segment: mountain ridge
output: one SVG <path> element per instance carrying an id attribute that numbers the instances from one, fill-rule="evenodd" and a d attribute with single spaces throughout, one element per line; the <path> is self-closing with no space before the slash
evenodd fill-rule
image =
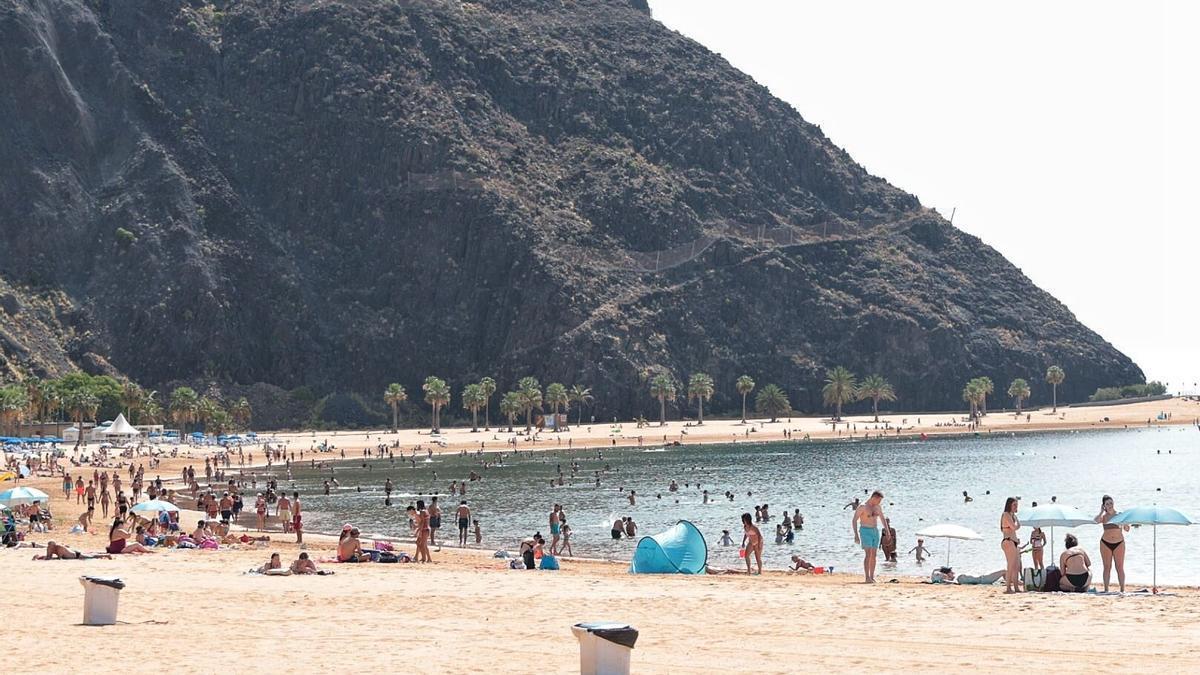
<path id="1" fill-rule="evenodd" d="M 8 376 L 60 373 L 72 367 L 123 374 L 149 384 L 207 379 L 248 387 L 256 383 L 375 395 L 395 379 L 414 392 L 426 374 L 439 374 L 457 385 L 491 374 L 508 386 L 523 374 L 593 385 L 600 417 L 650 411 L 644 380 L 652 370 L 711 372 L 719 383 L 714 410 L 733 406 L 732 380 L 744 371 L 786 387 L 801 409 L 817 410 L 824 369 L 835 364 L 891 377 L 906 409 L 951 408 L 968 376 L 1040 378 L 1053 361 L 1069 371 L 1059 395 L 1075 401 L 1099 386 L 1143 380 L 1142 371 L 984 243 L 952 227 L 914 197 L 869 174 L 796 111 L 714 53 L 652 20 L 644 3 L 613 0 L 437 2 L 244 2 L 5 0 L 0 5 L 0 78 L 19 84 L 0 96 L 0 241 L 10 253 L 0 265 L 0 304 L 9 325 L 0 342 Z"/>

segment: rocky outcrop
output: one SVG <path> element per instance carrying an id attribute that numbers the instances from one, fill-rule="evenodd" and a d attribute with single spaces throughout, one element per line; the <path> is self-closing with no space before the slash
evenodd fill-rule
<path id="1" fill-rule="evenodd" d="M 951 408 L 969 375 L 1039 380 L 1047 364 L 1061 363 L 1069 375 L 1059 397 L 1077 400 L 1100 385 L 1143 380 L 1138 368 L 990 248 L 921 207 L 916 198 L 870 175 L 787 105 L 710 51 L 657 23 L 639 0 L 383 1 L 0 0 L 0 275 L 2 372 L 50 374 L 72 367 L 117 370 L 150 385 L 205 377 L 253 393 L 255 385 L 376 395 L 391 380 L 415 390 L 425 374 L 438 373 L 457 385 L 490 373 L 507 385 L 522 374 L 593 385 L 599 417 L 650 411 L 644 377 L 654 368 L 709 371 L 721 385 L 714 408 L 733 407 L 732 379 L 743 372 L 785 386 L 798 406 L 815 410 L 822 371 L 833 363 L 889 376 L 907 408 Z"/>

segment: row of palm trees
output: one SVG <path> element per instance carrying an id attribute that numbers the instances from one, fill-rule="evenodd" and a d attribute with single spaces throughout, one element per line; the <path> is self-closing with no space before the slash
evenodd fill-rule
<path id="1" fill-rule="evenodd" d="M 81 427 L 86 420 L 96 420 L 102 406 L 119 407 L 132 424 L 159 424 L 169 419 L 183 426 L 193 423 L 203 424 L 205 428 L 220 431 L 232 428 L 248 428 L 252 417 L 252 407 L 244 397 L 231 401 L 227 406 L 217 399 L 199 395 L 189 387 L 180 387 L 171 392 L 165 411 L 157 391 L 145 389 L 132 381 L 120 382 L 109 376 L 91 376 L 81 373 L 75 373 L 56 379 L 28 378 L 22 382 L 0 388 L 0 427 L 14 428 L 25 420 L 44 420 L 60 414 Z"/>
<path id="2" fill-rule="evenodd" d="M 761 389 L 755 400 L 755 407 L 758 412 L 769 415 L 773 421 L 791 410 L 790 401 L 785 391 L 776 384 L 768 384 Z M 687 400 L 697 402 L 697 425 L 703 425 L 703 405 L 715 394 L 716 388 L 713 378 L 708 373 L 698 372 L 689 376 L 685 391 Z M 678 398 L 679 386 L 673 376 L 666 372 L 659 372 L 650 379 L 649 390 L 652 397 L 659 401 L 660 409 L 660 427 L 666 423 L 666 402 Z M 749 375 L 740 375 L 735 382 L 735 389 L 742 398 L 742 422 L 746 422 L 747 397 L 755 389 L 756 383 Z"/>
<path id="3" fill-rule="evenodd" d="M 583 409 L 595 401 L 590 388 L 577 384 L 570 387 L 557 382 L 546 385 L 544 392 L 537 378 L 525 377 L 518 381 L 516 389 L 503 394 L 499 402 L 500 413 L 506 417 L 511 431 L 518 416 L 524 414 L 527 432 L 533 426 L 533 411 L 548 407 L 555 416 L 561 411 L 569 412 L 572 405 L 578 404 L 578 421 L 582 422 Z M 478 414 L 481 409 L 484 413 L 484 429 L 490 429 L 490 402 L 497 389 L 497 382 L 492 377 L 484 377 L 478 382 L 465 385 L 460 396 L 463 408 L 472 414 L 472 431 L 478 431 Z M 451 402 L 451 389 L 445 380 L 436 376 L 428 376 L 422 385 L 423 398 L 432 408 L 432 431 L 440 432 L 440 417 L 442 409 Z M 409 399 L 405 387 L 398 383 L 390 383 L 385 390 L 383 397 L 385 403 L 392 408 L 392 432 L 398 431 L 400 404 Z"/>
<path id="4" fill-rule="evenodd" d="M 225 406 L 218 400 L 208 396 L 199 395 L 194 389 L 184 386 L 173 389 L 169 401 L 169 412 L 171 420 L 186 431 L 189 424 L 198 424 L 203 426 L 205 430 L 219 433 L 235 428 L 248 429 L 253 414 L 252 407 L 245 397 L 238 398 Z"/>
<path id="5" fill-rule="evenodd" d="M 974 378 L 968 381 L 963 390 L 962 395 L 963 400 L 969 403 L 972 417 L 987 415 L 986 401 L 988 395 L 994 393 L 994 384 L 990 378 L 983 376 Z M 1021 414 L 1023 402 L 1031 397 L 1031 385 L 1023 378 L 1016 378 L 1011 383 L 1007 391 L 1008 396 L 1014 400 L 1017 410 L 1017 414 Z M 1066 380 L 1066 373 L 1060 366 L 1054 365 L 1048 368 L 1045 377 L 1045 381 L 1052 386 L 1052 412 L 1057 412 L 1057 386 Z"/>
<path id="6" fill-rule="evenodd" d="M 835 408 L 834 420 L 840 421 L 842 417 L 842 405 L 856 401 L 871 400 L 875 423 L 879 421 L 879 412 L 878 408 L 880 401 L 894 401 L 898 399 L 894 388 L 882 375 L 872 374 L 858 382 L 854 373 L 840 365 L 827 372 L 822 392 L 825 405 Z"/>

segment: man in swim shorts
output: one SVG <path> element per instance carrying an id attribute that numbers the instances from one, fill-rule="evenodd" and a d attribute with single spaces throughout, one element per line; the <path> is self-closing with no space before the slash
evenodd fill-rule
<path id="1" fill-rule="evenodd" d="M 468 531 L 470 524 L 471 512 L 466 500 L 461 501 L 456 513 L 459 533 L 459 544 L 461 548 L 467 546 Z"/>
<path id="2" fill-rule="evenodd" d="M 430 545 L 437 546 L 435 539 L 441 524 L 441 512 L 438 503 L 438 498 L 435 494 L 431 499 L 428 509 L 430 533 Z"/>
<path id="3" fill-rule="evenodd" d="M 866 583 L 875 583 L 875 574 L 878 551 L 881 541 L 879 526 L 885 518 L 881 505 L 884 494 L 876 489 L 867 501 L 858 506 L 854 511 L 852 526 L 856 543 L 861 545 L 864 550 L 864 574 Z"/>

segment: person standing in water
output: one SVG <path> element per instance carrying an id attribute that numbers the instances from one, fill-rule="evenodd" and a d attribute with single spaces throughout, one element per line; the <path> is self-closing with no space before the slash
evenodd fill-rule
<path id="1" fill-rule="evenodd" d="M 865 583 L 875 583 L 875 574 L 879 547 L 881 538 L 879 526 L 885 517 L 881 505 L 884 494 L 876 489 L 866 501 L 855 508 L 852 523 L 852 527 L 856 544 L 860 544 L 864 551 L 864 560 L 863 564 Z"/>
<path id="2" fill-rule="evenodd" d="M 461 501 L 456 513 L 459 535 L 459 543 L 460 547 L 466 547 L 471 516 L 472 514 L 466 500 Z"/>

